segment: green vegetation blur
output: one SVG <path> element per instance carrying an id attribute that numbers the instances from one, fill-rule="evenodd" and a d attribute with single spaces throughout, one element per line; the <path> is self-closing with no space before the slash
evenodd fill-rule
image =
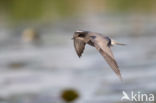
<path id="1" fill-rule="evenodd" d="M 6 18 L 11 21 L 15 21 L 17 22 L 22 21 L 37 20 L 46 21 L 50 20 L 55 21 L 56 19 L 60 19 L 68 17 L 71 17 L 75 15 L 80 15 L 90 13 L 115 13 L 147 13 L 154 14 L 156 10 L 156 1 L 154 0 L 0 0 L 0 16 Z"/>

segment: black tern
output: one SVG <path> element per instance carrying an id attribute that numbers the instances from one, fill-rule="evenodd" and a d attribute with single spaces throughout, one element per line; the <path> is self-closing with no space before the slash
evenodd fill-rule
<path id="1" fill-rule="evenodd" d="M 104 58 L 109 65 L 114 71 L 118 76 L 120 79 L 121 81 L 122 79 L 122 77 L 117 63 L 111 50 L 111 46 L 116 45 L 126 45 L 121 43 L 120 43 L 113 40 L 107 36 L 102 35 L 102 34 L 89 31 L 77 30 L 79 31 L 74 32 L 73 38 L 72 39 L 74 40 L 74 44 L 75 50 L 78 56 L 81 57 L 82 54 L 84 50 L 86 44 L 90 44 L 88 45 L 95 47 L 100 53 Z"/>

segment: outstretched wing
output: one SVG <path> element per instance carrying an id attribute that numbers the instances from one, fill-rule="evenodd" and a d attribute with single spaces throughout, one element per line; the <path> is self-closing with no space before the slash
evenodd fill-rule
<path id="1" fill-rule="evenodd" d="M 82 54 L 84 50 L 85 46 L 86 43 L 81 40 L 82 39 L 76 38 L 74 40 L 74 44 L 75 50 L 78 56 L 81 57 Z"/>
<path id="2" fill-rule="evenodd" d="M 108 43 L 109 41 L 104 38 L 100 37 L 92 38 L 91 36 L 91 40 L 94 44 L 96 48 L 104 58 L 107 62 L 109 65 L 113 70 L 119 77 L 121 79 L 122 81 L 122 79 L 119 68 L 117 62 L 116 62 L 110 47 L 109 48 Z"/>

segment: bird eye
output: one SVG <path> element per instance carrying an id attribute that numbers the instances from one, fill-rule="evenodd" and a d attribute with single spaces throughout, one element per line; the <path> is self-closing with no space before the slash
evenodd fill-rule
<path id="1" fill-rule="evenodd" d="M 85 34 L 80 33 L 79 36 L 80 37 L 85 37 Z"/>

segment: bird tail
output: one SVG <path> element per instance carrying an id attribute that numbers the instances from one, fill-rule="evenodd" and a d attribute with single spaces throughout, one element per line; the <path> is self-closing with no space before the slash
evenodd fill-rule
<path id="1" fill-rule="evenodd" d="M 120 43 L 116 41 L 111 39 L 111 43 L 112 47 L 114 45 L 120 45 L 123 46 L 128 44 L 126 44 Z"/>

